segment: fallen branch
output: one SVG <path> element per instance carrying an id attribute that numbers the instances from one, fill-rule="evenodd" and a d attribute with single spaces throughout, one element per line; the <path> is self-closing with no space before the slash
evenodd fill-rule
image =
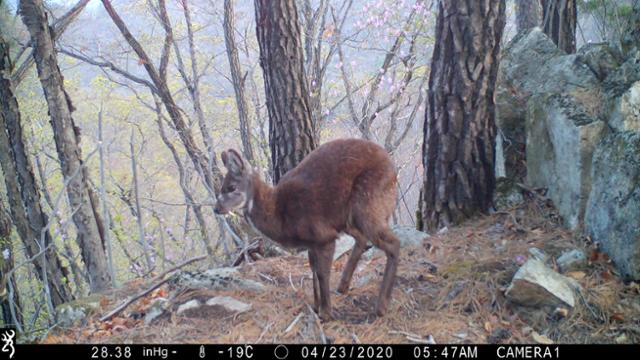
<path id="1" fill-rule="evenodd" d="M 521 189 L 533 195 L 545 203 L 549 201 L 549 198 L 540 193 L 540 190 L 545 190 L 543 189 L 535 189 L 528 186 L 522 183 L 517 182 L 516 185 L 517 186 Z"/>
<path id="2" fill-rule="evenodd" d="M 151 282 L 157 281 L 165 276 L 169 273 L 180 269 L 192 263 L 206 259 L 208 255 L 203 255 L 189 259 L 184 262 L 177 265 L 167 270 L 151 279 Z"/>
<path id="3" fill-rule="evenodd" d="M 149 288 L 141 292 L 127 300 L 117 307 L 110 312 L 99 319 L 101 321 L 106 321 L 112 318 L 121 312 L 130 305 L 140 299 L 147 295 L 167 282 L 172 278 L 168 277 L 156 283 Z M 165 271 L 152 279 L 151 282 L 153 282 L 163 278 L 168 274 L 194 262 L 199 261 L 204 259 L 208 256 L 206 255 L 196 257 L 192 258 L 172 268 Z"/>
<path id="4" fill-rule="evenodd" d="M 311 314 L 314 319 L 315 323 L 318 328 L 320 335 L 321 343 L 324 344 L 328 344 L 327 338 L 324 332 L 322 324 L 320 319 L 316 313 L 313 309 L 309 304 L 306 304 Z"/>
<path id="5" fill-rule="evenodd" d="M 392 330 L 388 332 L 390 333 L 388 334 L 395 334 L 404 335 L 407 340 L 417 343 L 430 344 L 436 344 L 436 343 L 432 335 L 429 335 L 427 339 L 423 338 L 419 335 L 413 333 L 402 331 Z"/>
<path id="6" fill-rule="evenodd" d="M 289 325 L 285 330 L 284 333 L 285 335 L 290 332 L 293 328 L 299 321 L 302 317 L 303 316 L 303 312 L 302 312 L 295 317 L 295 318 Z"/>
<path id="7" fill-rule="evenodd" d="M 262 245 L 262 238 L 257 238 L 259 239 L 255 240 L 247 246 L 243 248 L 240 252 L 236 257 L 231 266 L 234 267 L 239 266 L 243 261 L 247 261 L 250 259 L 254 258 L 256 254 L 263 252 Z"/>

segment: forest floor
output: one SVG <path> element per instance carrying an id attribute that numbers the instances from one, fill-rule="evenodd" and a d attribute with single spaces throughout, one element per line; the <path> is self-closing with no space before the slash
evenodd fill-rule
<path id="1" fill-rule="evenodd" d="M 298 255 L 268 258 L 240 266 L 239 271 L 247 278 L 262 282 L 268 288 L 258 293 L 247 291 L 176 290 L 165 285 L 127 308 L 112 320 L 102 322 L 98 319 L 129 296 L 151 285 L 141 279 L 127 284 L 101 301 L 101 308 L 82 327 L 53 331 L 43 342 L 53 343 L 319 343 L 324 337 L 331 343 L 412 343 L 434 341 L 440 343 L 640 343 L 640 284 L 632 282 L 623 282 L 616 274 L 609 260 L 589 240 L 562 229 L 555 211 L 543 200 L 533 197 L 520 207 L 473 220 L 427 239 L 421 247 L 403 248 L 392 300 L 386 316 L 379 318 L 372 315 L 386 258 L 379 255 L 361 261 L 355 273 L 350 292 L 344 296 L 333 292 L 332 301 L 338 319 L 321 324 L 308 306 L 313 302 L 310 271 L 306 259 Z M 577 299 L 575 308 L 554 311 L 524 307 L 512 303 L 503 295 L 515 272 L 528 256 L 530 247 L 537 247 L 554 258 L 564 251 L 578 248 L 588 253 L 589 261 L 586 269 L 566 274 L 579 282 L 583 289 Z M 140 318 L 140 312 L 158 296 L 168 296 L 173 309 L 191 299 L 205 300 L 218 295 L 230 296 L 252 305 L 250 310 L 239 314 L 229 313 L 219 306 L 206 306 L 177 315 L 174 310 L 147 326 Z M 348 256 L 343 256 L 333 264 L 331 285 L 334 290 Z"/>

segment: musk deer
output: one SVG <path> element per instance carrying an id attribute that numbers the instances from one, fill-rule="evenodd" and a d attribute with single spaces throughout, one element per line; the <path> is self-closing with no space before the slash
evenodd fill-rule
<path id="1" fill-rule="evenodd" d="M 385 313 L 389 302 L 399 260 L 399 241 L 390 229 L 389 219 L 395 207 L 397 191 L 397 174 L 391 159 L 384 149 L 372 142 L 358 139 L 342 139 L 326 143 L 312 152 L 296 167 L 285 174 L 275 188 L 268 185 L 250 167 L 234 149 L 221 153 L 222 160 L 228 171 L 224 179 L 215 209 L 217 214 L 226 214 L 234 210 L 243 210 L 246 217 L 264 235 L 286 247 L 308 248 L 308 258 L 313 274 L 313 286 L 315 310 L 324 321 L 332 320 L 329 280 L 336 240 L 341 231 L 350 235 L 355 239 L 355 244 L 344 270 L 338 288 L 339 293 L 347 293 L 354 270 L 369 241 L 386 253 L 387 260 L 376 306 L 376 312 L 380 317 Z"/>

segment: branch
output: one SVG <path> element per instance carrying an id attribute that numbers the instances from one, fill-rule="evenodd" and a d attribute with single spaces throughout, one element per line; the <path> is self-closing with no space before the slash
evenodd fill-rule
<path id="1" fill-rule="evenodd" d="M 107 321 L 122 311 L 127 307 L 133 303 L 147 295 L 167 282 L 172 278 L 170 277 L 162 280 L 153 285 L 149 288 L 141 292 L 129 299 L 113 310 L 99 319 L 101 321 Z M 202 255 L 190 259 L 160 274 L 152 279 L 152 281 L 156 281 L 161 279 L 169 273 L 177 270 L 181 268 L 194 262 L 199 261 L 206 259 L 207 255 Z"/>
<path id="2" fill-rule="evenodd" d="M 160 20 L 165 31 L 165 38 L 162 52 L 160 60 L 159 74 L 162 81 L 166 83 L 167 79 L 167 69 L 169 61 L 169 57 L 171 48 L 171 44 L 173 43 L 173 33 L 166 6 L 166 0 L 159 0 L 159 14 Z"/>
<path id="3" fill-rule="evenodd" d="M 58 52 L 76 59 L 87 63 L 91 65 L 110 69 L 114 72 L 136 83 L 146 86 L 151 89 L 151 92 L 158 93 L 158 89 L 152 83 L 145 79 L 141 78 L 126 71 L 120 68 L 113 63 L 106 60 L 100 61 L 90 58 L 79 53 L 73 52 L 63 48 L 59 48 Z"/>
<path id="4" fill-rule="evenodd" d="M 53 23 L 53 41 L 56 42 L 68 27 L 87 5 L 90 0 L 80 0 L 78 3 L 56 21 Z M 29 55 L 12 75 L 12 81 L 15 87 L 24 79 L 28 70 L 34 63 L 34 59 L 32 55 L 33 51 L 31 51 Z M 32 46 L 32 42 L 30 39 L 20 50 L 15 57 L 16 60 L 20 58 L 28 48 Z"/>

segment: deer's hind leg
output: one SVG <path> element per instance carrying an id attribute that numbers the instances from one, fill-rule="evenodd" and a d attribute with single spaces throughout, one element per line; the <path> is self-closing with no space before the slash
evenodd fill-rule
<path id="1" fill-rule="evenodd" d="M 349 235 L 353 236 L 355 240 L 355 244 L 353 248 L 347 263 L 344 268 L 340 282 L 337 290 L 339 293 L 346 294 L 348 291 L 351 280 L 356 267 L 359 260 L 367 247 L 367 239 L 363 233 L 356 228 L 352 227 L 346 231 Z"/>
<path id="2" fill-rule="evenodd" d="M 386 254 L 387 260 L 376 307 L 376 312 L 378 316 L 383 316 L 386 312 L 390 300 L 393 287 L 395 280 L 399 260 L 400 242 L 388 227 L 379 232 L 378 241 L 374 242 L 376 246 L 383 250 Z"/>

